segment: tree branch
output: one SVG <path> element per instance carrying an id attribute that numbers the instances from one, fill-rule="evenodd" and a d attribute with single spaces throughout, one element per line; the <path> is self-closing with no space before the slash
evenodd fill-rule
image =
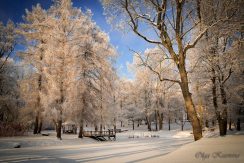
<path id="1" fill-rule="evenodd" d="M 133 24 L 130 24 L 130 25 L 132 29 L 138 36 L 142 38 L 146 41 L 150 43 L 157 44 L 161 44 L 161 42 L 152 40 L 149 39 L 138 31 L 138 24 L 133 17 L 131 11 L 130 13 L 129 7 L 128 0 L 125 0 L 125 4 L 124 5 L 122 4 L 124 7 L 126 11 L 130 18 L 130 22 Z"/>
<path id="2" fill-rule="evenodd" d="M 188 42 L 188 44 L 184 49 L 184 54 L 186 54 L 187 50 L 188 50 L 195 47 L 198 42 L 208 30 L 216 25 L 221 22 L 226 21 L 229 19 L 227 18 L 225 19 L 221 19 L 217 21 L 208 27 L 203 30 L 196 38 L 193 42 L 194 43 L 190 44 Z"/>
<path id="3" fill-rule="evenodd" d="M 162 77 L 160 73 L 161 72 L 159 72 L 155 70 L 149 65 L 145 62 L 139 53 L 135 51 L 130 49 L 132 51 L 136 54 L 137 54 L 140 59 L 142 63 L 142 65 L 144 65 L 146 67 L 155 74 L 156 74 L 161 82 L 164 81 L 168 81 L 180 84 L 180 81 L 178 80 L 171 79 Z"/>

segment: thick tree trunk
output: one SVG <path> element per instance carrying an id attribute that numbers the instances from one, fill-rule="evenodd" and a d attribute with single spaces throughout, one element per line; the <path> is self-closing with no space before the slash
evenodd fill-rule
<path id="1" fill-rule="evenodd" d="M 179 64 L 179 68 L 181 80 L 180 86 L 182 91 L 185 103 L 186 109 L 187 111 L 192 125 L 194 138 L 195 140 L 196 141 L 202 138 L 202 127 L 200 123 L 200 121 L 197 115 L 197 113 L 195 109 L 191 95 L 190 91 L 189 93 L 189 89 L 188 82 L 187 73 L 185 69 L 185 65 L 182 63 L 185 63 L 181 61 L 181 64 Z"/>
<path id="2" fill-rule="evenodd" d="M 60 119 L 58 120 L 57 129 L 57 138 L 61 140 L 62 140 L 61 136 L 62 124 L 62 120 Z"/>
<path id="3" fill-rule="evenodd" d="M 123 121 L 121 121 L 121 127 L 123 127 Z"/>
<path id="4" fill-rule="evenodd" d="M 38 113 L 35 118 L 34 128 L 33 133 L 33 134 L 37 134 L 38 132 L 38 128 L 39 118 Z"/>

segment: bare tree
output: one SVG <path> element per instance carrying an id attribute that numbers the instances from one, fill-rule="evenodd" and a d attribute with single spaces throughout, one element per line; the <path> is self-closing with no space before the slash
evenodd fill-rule
<path id="1" fill-rule="evenodd" d="M 174 1 L 162 0 L 142 0 L 138 1 L 124 0 L 103 0 L 103 5 L 110 22 L 116 21 L 119 19 L 128 23 L 134 33 L 147 42 L 156 45 L 163 49 L 162 55 L 166 55 L 169 59 L 173 60 L 175 67 L 178 71 L 179 79 L 172 79 L 165 76 L 146 65 L 150 69 L 159 76 L 160 81 L 169 81 L 178 83 L 180 85 L 185 102 L 186 108 L 188 112 L 193 128 L 194 139 L 199 140 L 202 136 L 202 131 L 200 123 L 192 98 L 189 87 L 189 82 L 186 66 L 186 59 L 188 50 L 194 48 L 199 41 L 201 39 L 208 29 L 214 26 L 220 22 L 229 19 L 229 17 L 214 21 L 210 25 L 199 27 L 202 22 L 200 7 L 200 1 L 192 1 L 178 0 Z M 199 34 L 194 38 L 190 35 L 194 32 Z M 151 31 L 144 31 L 149 28 Z M 119 25 L 124 25 L 120 21 Z M 115 19 L 114 15 L 117 15 Z"/>

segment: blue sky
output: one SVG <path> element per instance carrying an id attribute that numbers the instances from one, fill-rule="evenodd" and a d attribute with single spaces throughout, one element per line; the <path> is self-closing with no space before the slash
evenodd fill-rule
<path id="1" fill-rule="evenodd" d="M 104 31 L 109 34 L 111 44 L 116 47 L 119 54 L 116 65 L 119 77 L 125 77 L 131 79 L 134 77 L 132 73 L 128 71 L 126 64 L 132 62 L 132 52 L 128 49 L 132 49 L 141 52 L 142 52 L 149 46 L 146 42 L 139 38 L 133 33 L 127 33 L 125 34 L 114 29 L 106 22 L 106 18 L 103 14 L 103 9 L 101 3 L 97 0 L 73 0 L 73 6 L 80 7 L 84 11 L 90 8 L 93 13 L 93 19 L 100 28 Z M 0 0 L 0 21 L 5 22 L 9 19 L 13 20 L 16 24 L 22 21 L 22 17 L 25 13 L 25 8 L 30 10 L 33 5 L 40 3 L 43 8 L 48 8 L 52 4 L 52 0 Z"/>

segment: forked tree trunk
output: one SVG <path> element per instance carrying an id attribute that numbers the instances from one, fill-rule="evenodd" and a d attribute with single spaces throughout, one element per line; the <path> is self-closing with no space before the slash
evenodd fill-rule
<path id="1" fill-rule="evenodd" d="M 200 121 L 197 115 L 197 113 L 195 109 L 191 95 L 191 93 L 189 91 L 189 87 L 188 82 L 187 73 L 185 69 L 185 65 L 183 64 L 179 64 L 179 68 L 181 80 L 180 86 L 182 91 L 185 103 L 186 109 L 187 111 L 192 125 L 194 138 L 195 140 L 196 141 L 202 138 L 202 127 L 200 123 Z M 185 62 L 180 62 L 183 63 Z"/>

